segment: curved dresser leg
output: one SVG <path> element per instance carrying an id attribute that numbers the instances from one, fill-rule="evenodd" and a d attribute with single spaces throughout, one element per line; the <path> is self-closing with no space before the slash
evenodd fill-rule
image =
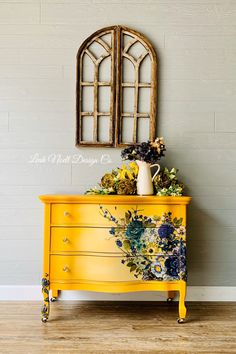
<path id="1" fill-rule="evenodd" d="M 185 305 L 186 291 L 186 283 L 185 281 L 181 281 L 181 285 L 179 293 L 179 316 L 178 323 L 183 323 L 185 322 L 186 314 L 187 310 Z"/>
<path id="2" fill-rule="evenodd" d="M 46 272 L 45 274 L 45 277 L 42 278 L 42 291 L 44 302 L 43 306 L 41 310 L 41 315 L 42 315 L 41 319 L 43 323 L 47 322 L 49 315 L 49 311 L 50 307 L 49 302 L 49 284 L 50 286 L 49 276 Z"/>

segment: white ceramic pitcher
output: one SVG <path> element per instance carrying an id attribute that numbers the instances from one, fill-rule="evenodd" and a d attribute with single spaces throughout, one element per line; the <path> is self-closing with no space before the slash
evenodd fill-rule
<path id="1" fill-rule="evenodd" d="M 158 164 L 152 164 L 152 165 L 144 161 L 141 161 L 137 160 L 136 162 L 139 168 L 137 179 L 137 194 L 140 195 L 153 195 L 154 190 L 153 189 L 153 180 L 160 170 L 160 165 Z M 153 167 L 159 167 L 153 176 L 152 178 L 151 174 L 151 168 Z"/>

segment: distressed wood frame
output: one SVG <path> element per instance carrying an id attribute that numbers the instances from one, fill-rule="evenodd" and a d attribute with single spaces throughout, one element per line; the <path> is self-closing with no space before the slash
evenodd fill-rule
<path id="1" fill-rule="evenodd" d="M 149 118 L 149 139 L 154 141 L 156 130 L 157 94 L 157 58 L 156 53 L 152 45 L 147 38 L 138 32 L 129 28 L 122 26 L 111 26 L 99 30 L 94 33 L 85 40 L 79 49 L 77 56 L 77 74 L 76 97 L 77 126 L 76 129 L 76 146 L 93 146 L 116 147 L 122 147 L 132 143 L 137 143 L 138 123 L 138 118 Z M 98 116 L 110 116 L 109 138 L 109 142 L 100 142 L 98 135 Z M 98 88 L 102 86 L 110 87 L 110 101 L 109 112 L 99 112 Z M 133 134 L 133 141 L 129 142 L 124 142 L 122 138 L 122 123 L 123 117 L 133 117 L 134 121 Z M 130 87 L 134 88 L 134 109 L 132 113 L 123 111 L 123 87 Z M 139 113 L 139 88 L 150 88 L 150 111 L 146 113 Z M 139 70 L 142 62 L 146 56 L 150 56 L 151 70 L 151 82 L 139 83 Z M 83 111 L 83 102 L 82 91 L 85 86 L 94 88 L 93 112 L 88 112 Z M 98 74 L 100 63 L 109 56 L 111 56 L 111 72 L 110 81 L 100 82 Z M 90 82 L 83 80 L 83 58 L 86 53 L 94 63 L 94 80 Z M 123 82 L 123 58 L 129 59 L 134 67 L 135 76 L 134 83 Z M 83 119 L 87 116 L 93 117 L 93 141 L 83 141 Z M 129 49 L 136 43 L 141 43 L 146 51 L 137 59 L 128 53 Z M 97 42 L 105 49 L 105 53 L 98 58 L 93 55 L 89 49 L 89 47 L 93 42 Z M 111 46 L 108 45 L 101 37 L 107 34 L 111 34 Z M 132 38 L 123 48 L 123 41 L 124 34 Z"/>

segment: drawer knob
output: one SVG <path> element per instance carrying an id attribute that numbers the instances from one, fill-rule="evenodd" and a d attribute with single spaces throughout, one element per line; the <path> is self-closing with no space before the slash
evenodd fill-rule
<path id="1" fill-rule="evenodd" d="M 67 244 L 71 241 L 66 237 L 64 237 L 63 239 L 63 243 Z"/>
<path id="2" fill-rule="evenodd" d="M 68 211 L 64 211 L 64 216 L 67 217 L 65 216 L 70 216 L 70 213 Z"/>
<path id="3" fill-rule="evenodd" d="M 68 266 L 64 266 L 62 270 L 64 271 L 62 272 L 69 272 L 70 270 Z"/>

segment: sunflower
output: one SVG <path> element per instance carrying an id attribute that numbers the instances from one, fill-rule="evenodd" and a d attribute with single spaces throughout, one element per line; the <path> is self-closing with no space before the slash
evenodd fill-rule
<path id="1" fill-rule="evenodd" d="M 158 254 L 160 251 L 159 246 L 158 248 L 158 243 L 156 242 L 147 242 L 146 245 L 145 249 L 142 249 L 142 253 L 144 253 L 150 255 L 150 256 Z"/>

